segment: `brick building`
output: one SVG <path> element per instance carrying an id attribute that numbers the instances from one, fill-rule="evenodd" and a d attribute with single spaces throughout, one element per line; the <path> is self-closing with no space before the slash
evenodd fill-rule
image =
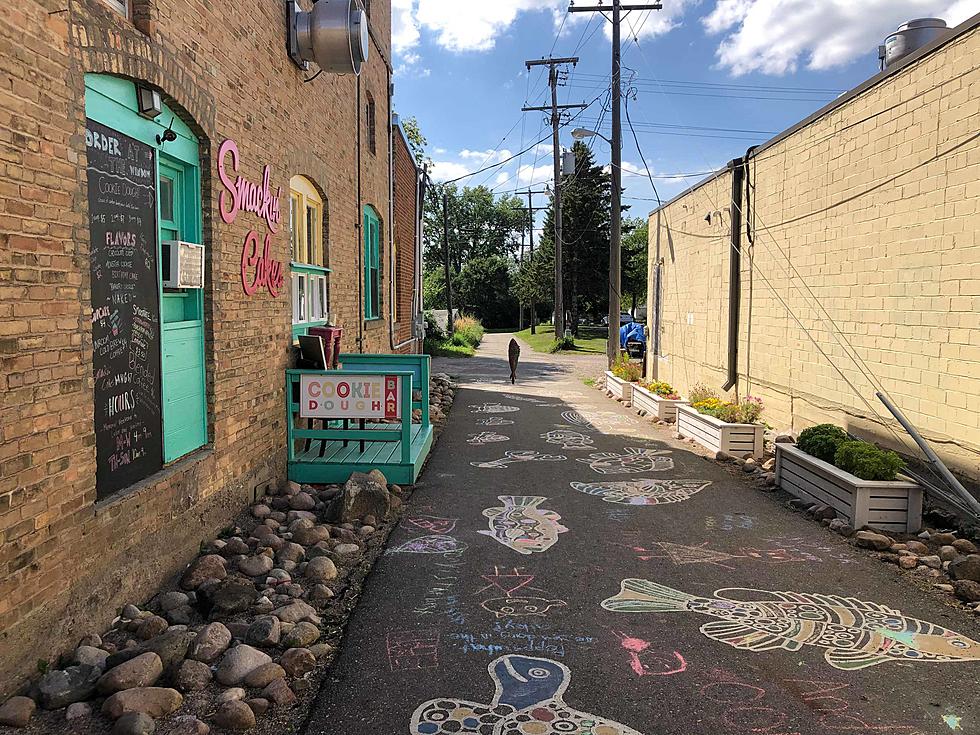
<path id="1" fill-rule="evenodd" d="M 10 691 L 41 656 L 107 625 L 119 603 L 140 598 L 177 570 L 265 484 L 283 477 L 285 454 L 284 371 L 295 358 L 294 340 L 312 326 L 333 323 L 343 328 L 346 351 L 414 350 L 414 223 L 398 223 L 397 258 L 392 243 L 393 187 L 413 201 L 418 184 L 401 160 L 393 180 L 391 160 L 404 142 L 391 124 L 390 2 L 370 1 L 362 34 L 351 33 L 351 54 L 358 42 L 369 52 L 359 74 L 317 74 L 316 63 L 304 70 L 287 55 L 288 6 L 281 2 L 203 3 L 186 0 L 26 0 L 7 7 L 0 18 L 0 353 L 0 694 Z"/>
<path id="2" fill-rule="evenodd" d="M 980 54 L 980 16 L 976 16 L 878 74 L 650 214 L 650 295 L 659 294 L 659 318 L 649 310 L 660 355 L 648 355 L 648 372 L 672 383 L 683 394 L 697 381 L 718 388 L 730 382 L 732 394 L 761 396 L 766 404 L 764 420 L 776 428 L 798 430 L 819 422 L 829 421 L 908 454 L 913 446 L 874 395 L 882 385 L 950 467 L 964 477 L 980 481 L 980 248 L 976 223 L 980 189 L 980 75 L 973 60 Z M 733 307 L 738 317 L 733 333 L 728 319 Z M 733 264 L 740 279 L 732 279 L 732 253 L 742 256 Z"/>

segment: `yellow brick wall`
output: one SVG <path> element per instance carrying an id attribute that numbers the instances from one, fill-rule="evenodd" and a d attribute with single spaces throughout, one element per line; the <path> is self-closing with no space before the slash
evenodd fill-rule
<path id="1" fill-rule="evenodd" d="M 753 245 L 743 229 L 742 296 L 738 394 L 761 396 L 766 403 L 765 420 L 775 428 L 798 430 L 817 422 L 832 421 L 867 438 L 902 449 L 891 429 L 907 439 L 890 417 L 884 426 L 876 414 L 889 415 L 875 397 L 876 379 L 955 471 L 980 480 L 980 243 L 977 236 L 980 189 L 980 74 L 974 60 L 980 56 L 980 29 L 973 29 L 757 154 L 751 160 Z M 656 262 L 658 233 L 663 264 L 662 355 L 656 366 L 659 375 L 684 393 L 698 380 L 718 389 L 726 379 L 730 232 L 731 172 L 727 172 L 672 201 L 650 219 L 650 263 Z"/>

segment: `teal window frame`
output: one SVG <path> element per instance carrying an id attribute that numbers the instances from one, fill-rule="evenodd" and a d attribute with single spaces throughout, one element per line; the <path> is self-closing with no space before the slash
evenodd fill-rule
<path id="1" fill-rule="evenodd" d="M 364 318 L 366 322 L 381 319 L 381 279 L 380 256 L 380 219 L 373 207 L 367 205 L 364 209 L 363 225 L 364 267 L 363 279 L 364 287 Z"/>
<path id="2" fill-rule="evenodd" d="M 329 275 L 332 271 L 330 268 L 300 263 L 294 261 L 290 263 L 290 267 L 291 275 L 298 274 L 302 275 L 325 276 Z M 309 328 L 313 327 L 326 326 L 330 322 L 326 319 L 300 322 L 294 322 L 292 325 L 291 334 L 293 342 L 297 342 L 299 336 L 307 335 Z M 329 298 L 329 290 L 327 294 Z"/>
<path id="3" fill-rule="evenodd" d="M 196 135 L 184 121 L 164 103 L 160 115 L 151 120 L 138 115 L 136 83 L 128 79 L 101 74 L 85 73 L 85 117 L 95 120 L 155 149 L 155 179 L 159 182 L 162 162 L 165 169 L 178 170 L 182 180 L 176 190 L 174 220 L 164 221 L 160 215 L 160 195 L 156 196 L 158 237 L 162 236 L 161 229 L 177 228 L 182 240 L 202 243 L 202 210 L 200 145 Z M 203 289 L 190 289 L 175 293 L 170 291 L 166 296 L 193 300 L 187 311 L 197 317 L 175 323 L 175 333 L 190 329 L 200 329 L 203 337 L 195 342 L 198 353 L 192 357 L 200 360 L 203 367 L 202 426 L 198 428 L 203 441 L 193 446 L 175 447 L 172 441 L 168 447 L 166 421 L 162 426 L 164 463 L 169 464 L 208 443 L 207 366 L 203 335 Z M 158 297 L 160 304 L 161 376 L 165 370 L 164 352 L 167 328 L 164 322 L 164 292 L 162 284 L 162 258 L 158 258 Z M 161 412 L 169 404 L 166 380 L 161 386 Z M 157 139 L 169 128 L 176 134 L 176 138 L 161 145 Z"/>

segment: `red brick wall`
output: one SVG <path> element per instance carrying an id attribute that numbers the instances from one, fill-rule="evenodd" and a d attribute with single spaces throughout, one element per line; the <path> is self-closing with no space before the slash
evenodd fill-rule
<path id="1" fill-rule="evenodd" d="M 393 199 L 394 211 L 394 239 L 397 244 L 396 281 L 397 321 L 395 327 L 395 343 L 403 343 L 412 339 L 412 320 L 415 309 L 416 287 L 416 242 L 418 225 L 416 207 L 418 187 L 418 173 L 411 152 L 399 127 L 392 126 L 392 138 L 394 147 L 393 158 L 394 193 Z M 403 347 L 400 351 L 417 352 L 419 347 L 415 341 Z"/>
<path id="2" fill-rule="evenodd" d="M 209 538 L 265 483 L 282 477 L 285 463 L 283 375 L 289 356 L 291 318 L 289 284 L 277 299 L 263 291 L 246 298 L 239 275 L 242 244 L 249 228 L 260 229 L 254 217 L 243 213 L 229 226 L 213 215 L 220 185 L 212 156 L 226 137 L 238 141 L 242 174 L 259 181 L 265 162 L 272 166 L 272 185 L 287 189 L 291 175 L 307 175 L 326 195 L 329 217 L 331 308 L 345 329 L 346 350 L 389 351 L 388 298 L 383 305 L 384 320 L 361 322 L 361 210 L 372 203 L 383 220 L 385 263 L 388 251 L 390 2 L 373 0 L 371 58 L 358 79 L 324 74 L 309 85 L 284 53 L 284 4 L 259 0 L 222 4 L 200 0 L 136 0 L 139 29 L 97 0 L 24 0 L 6 6 L 0 18 L 0 212 L 0 558 L 0 695 L 10 691 L 39 658 L 50 657 L 85 633 L 104 629 L 119 604 L 140 600 L 193 556 L 201 539 Z M 146 81 L 162 89 L 166 101 L 201 137 L 204 221 L 209 276 L 205 287 L 210 444 L 136 487 L 96 503 L 83 79 L 85 72 L 109 73 Z M 363 91 L 370 90 L 377 102 L 377 156 L 367 152 Z M 284 227 L 272 240 L 273 258 L 289 262 L 287 235 Z M 358 161 L 358 130 L 366 143 Z"/>

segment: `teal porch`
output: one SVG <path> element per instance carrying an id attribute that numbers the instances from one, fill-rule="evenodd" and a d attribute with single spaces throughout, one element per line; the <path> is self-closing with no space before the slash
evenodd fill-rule
<path id="1" fill-rule="evenodd" d="M 287 474 L 289 479 L 300 483 L 319 484 L 343 483 L 355 472 L 367 472 L 378 468 L 391 483 L 411 484 L 416 481 L 433 443 L 433 431 L 429 416 L 429 355 L 390 355 L 344 354 L 340 356 L 342 367 L 337 370 L 286 370 L 287 417 Z M 303 376 L 328 376 L 332 378 L 355 378 L 367 375 L 383 375 L 397 379 L 400 418 L 387 423 L 374 420 L 304 418 L 300 416 L 300 384 Z M 413 409 L 418 409 L 419 421 L 413 424 Z"/>

